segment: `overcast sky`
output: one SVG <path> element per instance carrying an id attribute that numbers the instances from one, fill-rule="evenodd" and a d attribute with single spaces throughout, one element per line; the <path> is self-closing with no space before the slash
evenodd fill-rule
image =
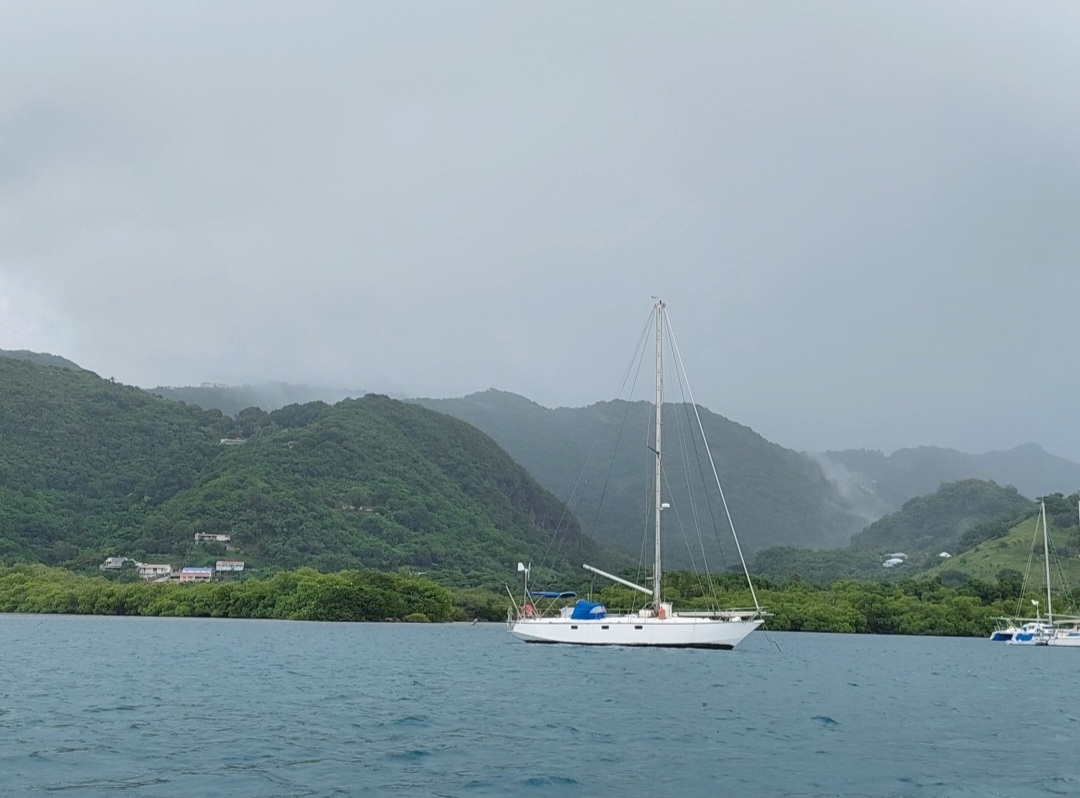
<path id="1" fill-rule="evenodd" d="M 808 450 L 938 445 L 979 452 L 1035 441 L 1054 453 L 1080 461 L 1080 4 L 1068 2 L 473 3 L 217 2 L 0 3 L 0 348 L 54 352 L 117 381 L 143 386 L 281 380 L 426 396 L 458 396 L 496 386 L 550 406 L 578 406 L 613 397 L 656 294 L 666 298 L 697 401 L 787 447 Z"/>

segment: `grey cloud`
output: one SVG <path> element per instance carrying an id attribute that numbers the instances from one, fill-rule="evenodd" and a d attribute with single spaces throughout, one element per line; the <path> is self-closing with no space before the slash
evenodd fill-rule
<path id="1" fill-rule="evenodd" d="M 1080 272 L 1076 269 L 1080 51 L 1074 40 L 1080 13 L 1073 5 L 846 3 L 739 5 L 301 3 L 6 5 L 0 10 L 0 347 L 52 350 L 110 377 L 143 385 L 270 379 L 345 384 L 412 394 L 452 395 L 495 386 L 553 405 L 583 404 L 612 396 L 653 294 L 667 297 L 699 401 L 787 446 L 810 449 L 935 444 L 979 451 L 1036 440 L 1053 452 L 1080 459 L 1071 398 L 1079 386 L 1067 365 Z"/>

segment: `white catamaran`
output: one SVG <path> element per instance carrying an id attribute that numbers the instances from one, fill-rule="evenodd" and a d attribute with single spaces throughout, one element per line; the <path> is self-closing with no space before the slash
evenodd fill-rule
<path id="1" fill-rule="evenodd" d="M 758 602 L 737 537 L 735 542 L 754 601 L 755 608 L 706 612 L 677 612 L 662 598 L 661 541 L 661 513 L 669 506 L 662 501 L 662 416 L 664 397 L 663 364 L 663 346 L 666 317 L 664 301 L 657 301 L 655 306 L 656 336 L 654 412 L 655 416 L 653 485 L 654 551 L 652 588 L 644 587 L 585 564 L 585 569 L 651 596 L 651 604 L 635 612 L 624 614 L 608 614 L 602 604 L 580 599 L 572 606 L 563 607 L 554 614 L 539 613 L 529 599 L 539 598 L 556 599 L 574 598 L 574 594 L 555 591 L 535 593 L 528 589 L 529 569 L 521 562 L 518 567 L 525 575 L 525 599 L 508 620 L 509 631 L 515 637 L 529 643 L 556 643 L 586 645 L 603 645 L 731 649 L 762 624 L 764 614 Z M 699 417 L 698 427 L 704 437 Z"/>

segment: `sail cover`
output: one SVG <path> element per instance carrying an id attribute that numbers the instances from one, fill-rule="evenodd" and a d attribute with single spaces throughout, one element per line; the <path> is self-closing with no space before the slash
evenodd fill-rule
<path id="1" fill-rule="evenodd" d="M 606 609 L 602 604 L 588 601 L 580 598 L 575 604 L 571 618 L 576 620 L 601 619 L 606 618 Z"/>
<path id="2" fill-rule="evenodd" d="M 543 598 L 562 599 L 573 598 L 577 595 L 573 592 L 545 591 L 530 591 L 529 595 L 533 598 Z"/>

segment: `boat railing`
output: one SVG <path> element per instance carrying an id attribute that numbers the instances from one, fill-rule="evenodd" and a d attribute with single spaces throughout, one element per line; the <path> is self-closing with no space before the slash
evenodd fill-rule
<path id="1" fill-rule="evenodd" d="M 722 618 L 727 620 L 736 619 L 747 620 L 758 617 L 770 617 L 774 614 L 763 609 L 759 612 L 756 608 L 751 607 L 747 608 L 739 608 L 727 609 L 720 611 L 685 611 L 677 610 L 674 614 L 685 617 Z"/>

